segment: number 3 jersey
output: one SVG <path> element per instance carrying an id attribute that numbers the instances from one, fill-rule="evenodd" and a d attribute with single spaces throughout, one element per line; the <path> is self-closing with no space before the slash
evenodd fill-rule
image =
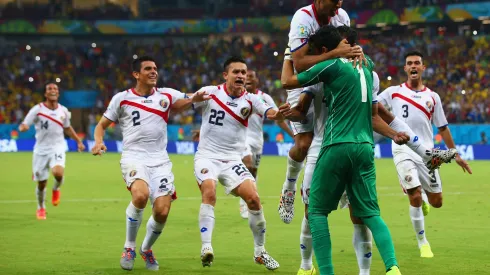
<path id="1" fill-rule="evenodd" d="M 123 141 L 123 146 L 121 159 L 121 163 L 137 162 L 149 166 L 155 166 L 163 164 L 169 161 L 167 150 L 167 124 L 171 107 L 177 100 L 185 98 L 185 94 L 173 89 L 167 88 L 154 88 L 152 92 L 149 96 L 142 96 L 136 93 L 134 89 L 130 89 L 116 94 L 112 99 L 104 115 L 108 119 L 114 122 L 119 122 L 122 131 Z"/>
<path id="2" fill-rule="evenodd" d="M 434 148 L 432 123 L 439 128 L 448 125 L 448 123 L 444 113 L 439 95 L 426 87 L 421 91 L 413 91 L 406 82 L 400 85 L 390 87 L 378 95 L 378 101 L 382 104 L 397 117 L 405 122 L 420 139 L 422 143 L 428 148 Z M 411 155 L 413 159 L 422 161 L 420 156 L 416 154 L 405 145 L 398 145 L 392 142 L 392 148 L 393 154 L 402 153 L 406 153 Z"/>
<path id="3" fill-rule="evenodd" d="M 34 148 L 34 154 L 47 155 L 52 153 L 65 152 L 66 148 L 66 142 L 64 138 L 64 129 L 70 127 L 70 117 L 71 115 L 67 108 L 59 104 L 55 110 L 49 109 L 43 102 L 31 108 L 26 116 L 22 124 L 30 126 L 34 123 L 35 124 L 36 136 L 35 134 L 36 142 Z"/>
<path id="4" fill-rule="evenodd" d="M 241 154 L 246 150 L 246 143 L 247 131 L 250 116 L 255 113 L 264 116 L 267 111 L 272 107 L 266 103 L 258 96 L 254 94 L 250 94 L 245 91 L 238 97 L 234 97 L 229 94 L 227 90 L 226 84 L 216 86 L 209 86 L 199 89 L 208 93 L 211 98 L 211 100 L 195 104 L 196 107 L 203 107 L 202 123 L 200 134 L 200 140 L 195 158 L 206 158 L 222 160 L 241 160 Z"/>

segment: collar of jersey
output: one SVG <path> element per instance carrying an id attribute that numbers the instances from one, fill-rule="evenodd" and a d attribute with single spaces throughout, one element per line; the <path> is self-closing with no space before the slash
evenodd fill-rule
<path id="1" fill-rule="evenodd" d="M 224 83 L 223 86 L 223 88 L 225 92 L 230 98 L 234 99 L 239 98 L 245 94 L 245 90 L 243 90 L 241 94 L 238 96 L 232 96 L 232 95 L 228 93 L 226 83 Z"/>
<path id="2" fill-rule="evenodd" d="M 415 90 L 407 83 L 409 82 L 406 82 L 404 83 L 406 87 L 413 91 L 417 93 L 421 92 L 425 92 L 427 89 L 427 88 L 424 84 L 424 88 L 422 90 L 418 91 L 419 90 Z"/>
<path id="3" fill-rule="evenodd" d="M 141 95 L 136 92 L 134 88 L 131 88 L 131 92 L 135 95 L 141 97 L 148 98 L 148 97 L 153 95 L 154 94 L 156 89 L 154 88 L 153 88 L 151 93 L 149 95 L 145 96 Z"/>

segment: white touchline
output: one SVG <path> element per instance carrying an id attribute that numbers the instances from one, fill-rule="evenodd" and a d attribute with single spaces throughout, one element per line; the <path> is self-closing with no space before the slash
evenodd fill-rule
<path id="1" fill-rule="evenodd" d="M 65 199 L 60 202 L 69 202 L 73 203 L 82 202 L 125 202 L 131 199 L 128 197 L 126 198 L 95 198 L 93 199 L 87 198 Z M 37 200 L 0 200 L 0 204 L 16 204 L 33 203 L 37 203 Z M 481 195 L 481 193 L 475 192 L 447 192 L 442 194 L 446 196 L 448 195 L 450 196 L 465 195 Z M 378 198 L 390 196 L 391 197 L 396 196 L 400 197 L 404 195 L 402 191 L 395 193 L 378 193 Z M 183 200 L 201 200 L 201 197 L 178 197 L 177 202 Z M 238 199 L 237 197 L 231 196 L 220 196 L 222 197 L 217 197 L 217 201 L 222 200 L 227 200 Z M 261 196 L 260 199 L 278 199 L 280 196 Z"/>

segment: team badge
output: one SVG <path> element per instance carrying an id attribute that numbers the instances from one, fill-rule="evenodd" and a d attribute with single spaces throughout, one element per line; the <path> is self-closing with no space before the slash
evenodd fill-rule
<path id="1" fill-rule="evenodd" d="M 169 104 L 166 100 L 162 99 L 161 101 L 160 99 L 160 105 L 163 109 L 167 109 Z"/>
<path id="2" fill-rule="evenodd" d="M 434 104 L 430 101 L 427 101 L 426 104 L 427 107 L 430 111 L 432 109 L 433 105 Z"/>
<path id="3" fill-rule="evenodd" d="M 406 176 L 405 177 L 405 181 L 407 182 L 411 182 L 412 180 L 412 176 L 408 175 Z"/>
<path id="4" fill-rule="evenodd" d="M 247 117 L 249 115 L 250 111 L 250 109 L 245 107 L 243 107 L 240 111 L 240 112 L 242 116 Z"/>
<path id="5" fill-rule="evenodd" d="M 60 116 L 60 120 L 62 120 L 62 121 L 66 118 L 63 116 L 64 115 Z"/>
<path id="6" fill-rule="evenodd" d="M 306 26 L 302 25 L 299 25 L 298 27 L 298 31 L 300 35 L 305 36 L 309 36 Z"/>
<path id="7" fill-rule="evenodd" d="M 201 174 L 206 174 L 210 171 L 206 168 L 203 168 L 201 171 Z"/>
<path id="8" fill-rule="evenodd" d="M 130 177 L 134 177 L 136 175 L 137 171 L 136 170 L 132 170 L 129 174 Z"/>

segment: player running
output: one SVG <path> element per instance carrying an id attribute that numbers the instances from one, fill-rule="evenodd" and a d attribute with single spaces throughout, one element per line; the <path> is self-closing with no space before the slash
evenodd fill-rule
<path id="1" fill-rule="evenodd" d="M 426 147 L 434 146 L 432 123 L 438 128 L 439 132 L 448 148 L 457 151 L 444 113 L 439 95 L 425 86 L 422 80 L 422 75 L 426 68 L 423 62 L 423 56 L 420 52 L 414 51 L 406 54 L 404 69 L 407 75 L 407 81 L 400 85 L 389 87 L 379 95 L 379 101 L 396 116 L 402 118 L 422 140 Z M 421 257 L 430 259 L 434 256 L 429 243 L 426 238 L 425 234 L 424 217 L 429 211 L 423 212 L 422 189 L 427 194 L 430 205 L 436 208 L 442 207 L 442 183 L 437 169 L 431 171 L 425 165 L 421 157 L 405 146 L 393 144 L 392 149 L 394 160 L 400 183 L 407 192 L 410 204 L 409 213 L 416 236 Z M 471 168 L 460 156 L 456 155 L 456 163 L 462 167 L 464 172 L 472 173 Z"/>
<path id="2" fill-rule="evenodd" d="M 309 197 L 308 217 L 314 248 L 321 274 L 334 274 L 331 255 L 331 243 L 328 222 L 328 214 L 337 208 L 340 198 L 346 189 L 352 209 L 352 215 L 360 219 L 372 232 L 379 251 L 384 261 L 387 274 L 400 274 L 389 229 L 380 216 L 377 201 L 373 145 L 373 127 L 380 133 L 391 138 L 396 142 L 402 144 L 407 142 L 409 138 L 405 133 L 398 133 L 389 127 L 377 114 L 377 104 L 372 104 L 373 70 L 374 65 L 368 57 L 368 67 L 360 68 L 358 65 L 355 69 L 349 60 L 342 58 L 320 62 L 307 71 L 296 75 L 290 69 L 288 79 L 282 83 L 291 88 L 304 87 L 323 82 L 325 96 L 329 105 L 330 112 L 325 126 L 326 130 L 318 159 L 312 179 Z M 319 52 L 325 52 L 336 47 L 342 39 L 339 32 L 332 26 L 324 26 L 315 34 L 319 40 L 312 37 L 315 50 Z"/>
<path id="3" fill-rule="evenodd" d="M 42 220 L 46 219 L 46 213 L 45 198 L 47 181 L 49 177 L 50 170 L 54 177 L 55 181 L 52 191 L 52 205 L 57 206 L 60 202 L 60 188 L 64 181 L 64 172 L 67 146 L 64 136 L 66 134 L 77 142 L 78 152 L 85 151 L 85 146 L 72 127 L 70 122 L 71 114 L 66 107 L 62 106 L 58 101 L 59 97 L 59 89 L 56 83 L 49 82 L 45 86 L 45 101 L 32 107 L 19 127 L 19 131 L 24 132 L 28 130 L 32 124 L 35 124 L 36 136 L 35 134 L 36 142 L 34 147 L 32 164 L 33 174 L 33 180 L 38 182 L 36 193 L 38 204 L 36 214 L 37 219 Z"/>
<path id="4" fill-rule="evenodd" d="M 254 240 L 254 261 L 272 271 L 279 267 L 279 263 L 270 256 L 265 249 L 265 241 L 266 223 L 261 203 L 256 188 L 253 177 L 241 160 L 241 156 L 246 146 L 246 133 L 250 117 L 254 112 L 270 119 L 280 121 L 284 120 L 282 114 L 260 99 L 257 95 L 245 92 L 245 84 L 247 72 L 247 65 L 241 58 L 231 57 L 224 64 L 224 77 L 227 83 L 217 86 L 210 86 L 199 89 L 209 94 L 212 100 L 194 105 L 203 107 L 203 118 L 200 133 L 200 140 L 194 162 L 194 171 L 202 196 L 202 201 L 199 214 L 199 226 L 202 240 L 201 259 L 203 266 L 211 266 L 214 260 L 214 254 L 211 242 L 215 221 L 214 209 L 216 201 L 216 185 L 218 181 L 224 186 L 226 194 L 232 194 L 241 198 L 245 201 L 249 210 L 249 224 Z"/>
<path id="5" fill-rule="evenodd" d="M 258 167 L 260 163 L 263 147 L 264 140 L 263 137 L 263 131 L 264 119 L 263 114 L 254 113 L 250 115 L 249 124 L 247 131 L 246 144 L 246 149 L 242 157 L 242 161 L 255 179 L 255 183 L 257 184 Z M 253 70 L 249 69 L 247 73 L 247 79 L 245 85 L 247 92 L 251 94 L 255 94 L 270 106 L 277 109 L 277 106 L 271 96 L 258 89 L 259 85 L 259 79 L 256 72 Z M 244 200 L 240 198 L 240 214 L 243 219 L 248 219 L 248 209 Z M 285 121 L 276 121 L 277 125 L 290 136 L 293 137 L 293 133 Z"/>
<path id="6" fill-rule="evenodd" d="M 167 141 L 167 123 L 170 110 L 181 109 L 188 107 L 193 103 L 206 100 L 205 93 L 196 93 L 190 100 L 184 93 L 168 88 L 156 88 L 158 73 L 156 63 L 151 57 L 143 56 L 134 60 L 132 64 L 133 76 L 137 82 L 136 87 L 119 93 L 112 98 L 106 111 L 96 127 L 94 134 L 95 145 L 92 149 L 93 155 L 102 155 L 106 150 L 103 140 L 105 130 L 112 122 L 120 122 L 123 138 L 123 147 L 120 164 L 122 173 L 126 186 L 131 193 L 132 199 L 126 210 L 126 240 L 120 261 L 122 269 L 133 270 L 136 253 L 136 237 L 143 218 L 143 213 L 149 198 L 152 205 L 152 214 L 148 220 L 146 236 L 139 250 L 148 270 L 159 270 L 159 265 L 152 251 L 152 247 L 163 231 L 171 206 L 171 202 L 177 198 L 174 183 L 174 176 L 172 172 L 172 164 L 166 151 Z"/>
<path id="7" fill-rule="evenodd" d="M 289 40 L 285 55 L 291 56 L 294 62 L 295 71 L 302 72 L 322 61 L 338 57 L 350 57 L 362 55 L 362 49 L 359 47 L 351 47 L 350 45 L 342 43 L 338 48 L 320 55 L 307 55 L 309 48 L 308 38 L 322 26 L 328 25 L 339 26 L 345 25 L 350 26 L 350 19 L 346 11 L 341 8 L 343 0 L 315 0 L 312 4 L 297 10 L 293 17 L 290 25 Z M 288 156 L 286 178 L 282 188 L 280 201 L 278 211 L 281 218 L 285 223 L 290 223 L 294 215 L 294 202 L 296 190 L 296 180 L 301 170 L 309 148 L 313 139 L 313 109 L 311 109 L 308 114 L 305 120 L 298 122 L 290 122 L 294 135 L 294 145 L 290 150 Z M 288 90 L 288 96 L 287 101 L 293 107 L 298 103 L 299 96 L 303 89 L 298 89 Z"/>

